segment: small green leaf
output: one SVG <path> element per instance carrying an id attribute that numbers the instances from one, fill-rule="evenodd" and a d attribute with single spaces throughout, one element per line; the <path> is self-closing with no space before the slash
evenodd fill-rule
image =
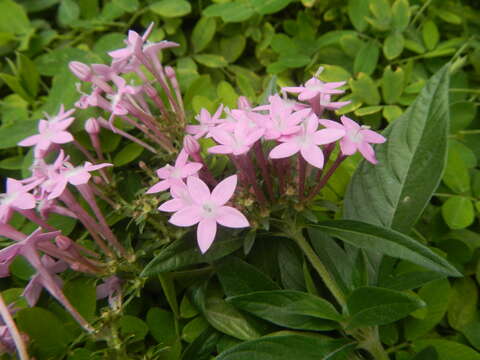
<path id="1" fill-rule="evenodd" d="M 189 1 L 183 0 L 162 0 L 154 3 L 150 5 L 150 10 L 159 15 L 167 18 L 180 17 L 189 14 L 191 11 L 191 5 Z"/>
<path id="2" fill-rule="evenodd" d="M 22 54 L 18 53 L 17 56 L 17 63 L 18 75 L 23 88 L 27 91 L 32 98 L 34 98 L 37 96 L 40 82 L 40 76 L 38 72 L 34 63 L 29 58 Z"/>
<path id="3" fill-rule="evenodd" d="M 473 204 L 471 200 L 467 198 L 459 196 L 455 196 L 448 199 L 442 206 L 442 215 L 444 219 L 448 226 L 452 229 L 461 229 L 465 228 L 469 226 L 474 222 L 475 218 L 475 213 Z"/>
<path id="4" fill-rule="evenodd" d="M 477 318 L 478 293 L 475 281 L 469 277 L 463 277 L 465 278 L 455 280 L 452 287 L 452 291 L 447 314 L 448 321 L 451 327 L 456 330 L 460 330 L 468 324 L 476 320 Z"/>
<path id="5" fill-rule="evenodd" d="M 141 319 L 137 317 L 129 315 L 124 315 L 119 322 L 120 331 L 124 338 L 128 339 L 132 342 L 143 340 L 149 331 L 148 325 Z"/>
<path id="6" fill-rule="evenodd" d="M 140 5 L 138 0 L 113 0 L 113 2 L 115 5 L 129 13 L 135 12 L 138 9 L 139 5 Z"/>
<path id="7" fill-rule="evenodd" d="M 348 327 L 358 327 L 380 325 L 388 324 L 403 318 L 412 312 L 425 306 L 425 303 L 418 298 L 403 292 L 396 291 L 389 289 L 374 287 L 362 287 L 353 291 L 347 300 L 347 304 L 351 318 Z"/>
<path id="8" fill-rule="evenodd" d="M 409 23 L 410 19 L 410 15 L 409 0 L 396 0 L 392 7 L 393 18 L 392 19 L 394 28 L 398 31 L 404 31 L 407 27 Z"/>
<path id="9" fill-rule="evenodd" d="M 449 149 L 447 158 L 447 162 L 444 175 L 443 176 L 443 182 L 451 189 L 455 192 L 461 194 L 469 191 L 471 185 L 470 172 L 465 159 L 462 152 L 462 144 L 459 142 L 460 146 L 456 146 L 457 142 L 450 140 L 449 143 Z"/>
<path id="10" fill-rule="evenodd" d="M 91 321 L 95 318 L 96 302 L 96 289 L 94 281 L 92 279 L 84 278 L 77 278 L 72 280 L 68 281 L 64 284 L 63 290 L 65 294 L 71 303 L 78 311 L 87 321 Z"/>
<path id="11" fill-rule="evenodd" d="M 388 122 L 392 122 L 403 114 L 403 110 L 399 106 L 393 105 L 388 105 L 383 107 L 383 115 Z"/>
<path id="12" fill-rule="evenodd" d="M 208 67 L 215 68 L 224 67 L 228 65 L 228 63 L 223 56 L 218 55 L 214 54 L 198 54 L 200 55 L 195 55 L 193 58 L 199 63 L 203 65 Z"/>
<path id="13" fill-rule="evenodd" d="M 220 41 L 220 52 L 223 57 L 230 63 L 234 62 L 241 56 L 245 49 L 246 45 L 246 37 L 240 34 L 238 34 L 230 37 L 222 37 Z"/>
<path id="14" fill-rule="evenodd" d="M 454 359 L 463 360 L 480 360 L 480 353 L 479 353 L 468 346 L 457 342 L 447 340 L 439 339 L 422 339 L 414 342 L 413 345 L 414 350 L 420 351 L 430 346 L 434 347 L 438 354 L 438 360 L 450 360 Z"/>
<path id="15" fill-rule="evenodd" d="M 356 30 L 363 32 L 367 28 L 368 24 L 365 19 L 369 14 L 369 0 L 348 0 L 348 14 L 351 21 Z"/>
<path id="16" fill-rule="evenodd" d="M 37 131 L 37 120 L 29 120 L 25 121 L 20 121 L 4 126 L 0 126 L 0 149 L 3 149 L 16 146 L 18 142 L 29 136 L 34 135 Z"/>
<path id="17" fill-rule="evenodd" d="M 437 27 L 435 23 L 431 20 L 427 20 L 423 25 L 422 34 L 424 43 L 427 49 L 431 51 L 432 50 L 436 47 L 440 38 L 440 35 Z"/>
<path id="18" fill-rule="evenodd" d="M 380 96 L 377 85 L 376 85 L 371 77 L 361 72 L 356 80 L 352 79 L 348 82 L 351 88 L 354 96 L 359 100 L 369 105 L 378 105 L 380 102 Z"/>
<path id="19" fill-rule="evenodd" d="M 79 19 L 80 13 L 80 8 L 77 3 L 73 0 L 62 0 L 58 9 L 58 20 L 59 24 L 63 27 L 71 27 L 73 23 Z"/>
<path id="20" fill-rule="evenodd" d="M 115 156 L 113 160 L 114 166 L 122 166 L 130 163 L 139 157 L 142 153 L 144 149 L 145 148 L 135 143 L 130 143 L 121 149 Z"/>
<path id="21" fill-rule="evenodd" d="M 391 67 L 387 66 L 384 71 L 381 85 L 382 93 L 384 101 L 388 104 L 396 104 L 403 92 L 405 75 L 403 70 L 401 67 L 397 67 L 394 72 Z"/>
<path id="22" fill-rule="evenodd" d="M 279 11 L 286 7 L 289 3 L 293 1 L 294 0 L 251 0 L 250 2 L 255 10 L 255 11 L 261 15 L 265 15 L 274 13 Z"/>
<path id="23" fill-rule="evenodd" d="M 184 341 L 191 343 L 202 333 L 209 327 L 209 323 L 207 322 L 203 316 L 198 316 L 193 319 L 189 322 L 183 327 L 181 336 Z"/>
<path id="24" fill-rule="evenodd" d="M 385 56 L 389 61 L 399 56 L 402 52 L 404 48 L 405 40 L 403 36 L 400 32 L 395 31 L 389 34 L 385 40 L 383 46 L 383 52 Z"/>
<path id="25" fill-rule="evenodd" d="M 215 34 L 216 30 L 216 22 L 214 18 L 208 17 L 202 17 L 196 24 L 193 30 L 191 39 L 193 47 L 195 52 L 200 52 L 207 47 L 213 38 Z"/>
<path id="26" fill-rule="evenodd" d="M 364 73 L 370 76 L 374 72 L 378 62 L 379 54 L 380 50 L 378 45 L 375 41 L 371 40 L 364 44 L 364 45 L 360 50 L 355 58 L 354 65 L 354 74 L 360 73 Z"/>
<path id="27" fill-rule="evenodd" d="M 9 0 L 0 0 L 0 32 L 18 34 L 22 34 L 27 33 L 31 26 L 27 15 L 24 9 L 20 4 L 15 1 Z"/>
<path id="28" fill-rule="evenodd" d="M 221 103 L 228 107 L 234 109 L 237 105 L 237 101 L 239 96 L 234 89 L 231 84 L 225 81 L 222 81 L 218 84 L 217 89 L 217 94 L 220 99 Z"/>
<path id="29" fill-rule="evenodd" d="M 210 5 L 205 8 L 202 13 L 205 16 L 216 16 L 221 17 L 224 22 L 240 22 L 244 21 L 248 19 L 255 14 L 255 10 L 251 7 L 249 3 L 243 2 L 226 2 L 224 3 L 219 3 Z"/>
<path id="30" fill-rule="evenodd" d="M 156 341 L 161 344 L 168 345 L 172 344 L 176 338 L 174 318 L 173 313 L 156 307 L 151 307 L 146 316 L 146 321 L 151 334 Z"/>
<path id="31" fill-rule="evenodd" d="M 354 113 L 355 115 L 360 117 L 363 116 L 371 115 L 379 112 L 382 110 L 383 106 L 370 106 L 368 107 L 364 107 L 354 111 Z"/>

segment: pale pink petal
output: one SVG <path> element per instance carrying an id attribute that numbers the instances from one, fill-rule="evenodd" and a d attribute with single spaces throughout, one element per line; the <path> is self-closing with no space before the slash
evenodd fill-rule
<path id="1" fill-rule="evenodd" d="M 310 145 L 301 149 L 301 154 L 306 161 L 313 166 L 322 169 L 324 164 L 324 156 L 322 151 L 318 146 L 314 145 Z"/>
<path id="2" fill-rule="evenodd" d="M 103 163 L 94 165 L 90 164 L 92 163 L 86 162 L 84 168 L 86 171 L 90 171 L 89 172 L 98 170 L 102 168 L 109 167 L 113 166 L 113 164 L 107 163 Z"/>
<path id="3" fill-rule="evenodd" d="M 189 206 L 178 211 L 170 217 L 169 222 L 177 226 L 182 227 L 188 227 L 198 223 L 202 219 L 201 215 L 202 211 L 200 207 L 196 205 L 192 206 Z"/>
<path id="4" fill-rule="evenodd" d="M 189 176 L 191 176 L 197 173 L 203 166 L 201 163 L 193 162 L 185 165 L 181 168 L 180 173 L 181 178 L 185 178 Z"/>
<path id="5" fill-rule="evenodd" d="M 302 92 L 305 88 L 303 87 L 283 87 L 282 90 L 283 91 L 294 93 L 298 93 Z"/>
<path id="6" fill-rule="evenodd" d="M 222 145 L 215 145 L 217 146 L 213 146 L 208 149 L 208 152 L 214 154 L 229 154 L 233 152 L 233 150 L 230 146 Z"/>
<path id="7" fill-rule="evenodd" d="M 357 150 L 357 144 L 352 141 L 347 138 L 349 137 L 345 137 L 340 140 L 340 146 L 341 150 L 344 155 L 353 155 Z"/>
<path id="8" fill-rule="evenodd" d="M 108 52 L 108 55 L 112 57 L 113 58 L 118 59 L 122 58 L 127 57 L 131 54 L 131 51 L 127 48 L 122 48 L 124 49 L 119 49 Z"/>
<path id="9" fill-rule="evenodd" d="M 158 209 L 158 210 L 166 212 L 176 212 L 184 208 L 184 202 L 180 199 L 172 199 L 163 203 Z"/>
<path id="10" fill-rule="evenodd" d="M 216 221 L 213 219 L 204 219 L 199 222 L 197 229 L 197 242 L 202 253 L 205 253 L 209 248 L 213 242 L 215 238 L 217 227 Z"/>
<path id="11" fill-rule="evenodd" d="M 324 87 L 328 89 L 334 89 L 342 86 L 346 84 L 346 81 L 342 81 L 340 82 L 328 82 L 324 84 Z"/>
<path id="12" fill-rule="evenodd" d="M 361 135 L 363 136 L 363 140 L 369 143 L 384 143 L 386 140 L 386 138 L 379 134 L 371 130 L 360 130 Z"/>
<path id="13" fill-rule="evenodd" d="M 313 138 L 314 143 L 318 145 L 320 145 L 332 143 L 340 139 L 344 136 L 345 136 L 345 130 L 341 129 L 326 128 L 328 129 L 323 129 L 318 131 L 314 133 Z"/>
<path id="14" fill-rule="evenodd" d="M 275 159 L 288 157 L 296 153 L 300 150 L 300 146 L 295 142 L 291 141 L 293 142 L 286 142 L 279 145 L 272 149 L 270 153 L 269 152 L 269 157 Z"/>
<path id="15" fill-rule="evenodd" d="M 71 142 L 75 139 L 73 137 L 69 132 L 65 131 L 60 131 L 51 135 L 49 138 L 51 141 L 52 142 L 58 144 L 63 144 Z"/>
<path id="16" fill-rule="evenodd" d="M 351 119 L 345 116 L 341 116 L 341 121 L 342 123 L 345 127 L 347 131 L 352 130 L 356 132 L 360 129 L 360 125 Z"/>
<path id="17" fill-rule="evenodd" d="M 49 200 L 51 200 L 61 196 L 67 185 L 67 182 L 63 177 L 55 182 L 55 184 L 53 188 L 50 192 L 49 196 L 46 198 Z"/>
<path id="18" fill-rule="evenodd" d="M 182 149 L 178 155 L 176 160 L 175 163 L 175 168 L 181 167 L 187 163 L 188 157 L 188 153 L 184 150 Z"/>
<path id="19" fill-rule="evenodd" d="M 328 128 L 340 129 L 344 129 L 344 126 L 338 122 L 326 119 L 319 119 L 319 123 L 325 127 Z"/>
<path id="20" fill-rule="evenodd" d="M 370 144 L 366 143 L 360 143 L 358 147 L 359 152 L 363 155 L 366 160 L 373 164 L 376 164 L 377 162 L 373 148 Z"/>
<path id="21" fill-rule="evenodd" d="M 216 221 L 220 224 L 227 227 L 234 228 L 241 228 L 250 226 L 250 225 L 247 219 L 238 209 L 228 206 L 224 206 L 219 208 L 217 214 Z"/>
<path id="22" fill-rule="evenodd" d="M 192 176 L 187 178 L 187 185 L 189 193 L 192 199 L 198 204 L 203 204 L 210 200 L 210 191 L 207 185 L 203 181 L 198 178 Z"/>
<path id="23" fill-rule="evenodd" d="M 22 193 L 24 194 L 19 194 L 15 199 L 12 204 L 14 206 L 17 208 L 26 210 L 27 209 L 31 209 L 35 208 L 36 204 L 35 198 L 32 194 L 28 193 Z"/>
<path id="24" fill-rule="evenodd" d="M 299 94 L 298 99 L 302 101 L 310 100 L 319 94 L 319 91 L 315 89 L 309 89 L 307 88 Z"/>
<path id="25" fill-rule="evenodd" d="M 168 180 L 163 180 L 150 187 L 146 192 L 146 194 L 151 194 L 156 193 L 167 190 L 170 186 L 170 181 Z"/>
<path id="26" fill-rule="evenodd" d="M 37 134 L 28 137 L 19 142 L 18 145 L 21 146 L 27 147 L 28 146 L 32 146 L 38 143 L 40 136 L 41 135 Z"/>
<path id="27" fill-rule="evenodd" d="M 219 128 L 215 128 L 211 129 L 210 133 L 216 142 L 223 145 L 231 145 L 233 142 L 233 138 L 232 134 Z"/>
<path id="28" fill-rule="evenodd" d="M 166 179 L 171 177 L 173 169 L 174 169 L 171 165 L 167 165 L 161 168 L 156 171 L 157 176 L 162 179 Z"/>
<path id="29" fill-rule="evenodd" d="M 305 121 L 306 127 L 306 132 L 310 134 L 315 132 L 317 129 L 319 124 L 317 116 L 315 114 L 311 114 Z"/>
<path id="30" fill-rule="evenodd" d="M 232 175 L 221 181 L 213 190 L 210 197 L 211 201 L 220 206 L 225 204 L 233 195 L 237 185 L 237 175 Z"/>
<path id="31" fill-rule="evenodd" d="M 6 183 L 6 192 L 9 193 L 13 193 L 19 191 L 23 189 L 23 186 L 21 182 L 15 179 L 11 178 L 7 178 Z"/>
<path id="32" fill-rule="evenodd" d="M 47 120 L 41 119 L 38 124 L 38 129 L 40 133 L 42 133 L 46 131 L 49 128 L 50 124 Z"/>
<path id="33" fill-rule="evenodd" d="M 68 182 L 73 185 L 78 185 L 87 184 L 91 177 L 90 173 L 86 171 L 82 171 L 77 173 L 76 174 L 68 177 Z"/>
<path id="34" fill-rule="evenodd" d="M 255 130 L 248 134 L 245 139 L 245 143 L 250 145 L 255 143 L 256 142 L 262 137 L 265 132 L 265 131 L 262 127 L 262 129 Z"/>

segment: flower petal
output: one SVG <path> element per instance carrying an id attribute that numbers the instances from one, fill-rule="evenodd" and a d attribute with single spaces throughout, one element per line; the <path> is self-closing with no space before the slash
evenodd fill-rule
<path id="1" fill-rule="evenodd" d="M 225 204 L 233 195 L 236 188 L 237 182 L 237 175 L 232 175 L 221 181 L 213 190 L 210 197 L 211 201 L 220 206 Z"/>
<path id="2" fill-rule="evenodd" d="M 301 154 L 306 161 L 313 166 L 322 169 L 324 164 L 324 156 L 322 151 L 318 146 L 314 145 L 310 145 L 301 149 Z"/>
<path id="3" fill-rule="evenodd" d="M 248 227 L 249 223 L 247 219 L 238 209 L 228 206 L 223 206 L 218 209 L 216 221 L 220 224 L 227 227 L 234 228 L 239 228 Z"/>
<path id="4" fill-rule="evenodd" d="M 191 176 L 187 178 L 187 185 L 189 193 L 194 201 L 198 204 L 203 204 L 208 201 L 209 201 L 210 197 L 210 191 L 207 185 L 203 181 L 196 177 Z"/>
<path id="5" fill-rule="evenodd" d="M 40 135 L 38 134 L 27 137 L 18 143 L 19 147 L 20 146 L 26 147 L 35 145 L 39 141 Z"/>
<path id="6" fill-rule="evenodd" d="M 151 194 L 156 193 L 167 190 L 170 186 L 170 181 L 168 180 L 163 180 L 150 187 L 146 192 L 146 194 Z"/>
<path id="7" fill-rule="evenodd" d="M 363 142 L 364 143 L 360 143 L 358 147 L 359 152 L 363 155 L 366 160 L 373 164 L 375 164 L 378 162 L 375 156 L 375 153 L 372 146 L 370 144 Z"/>
<path id="8" fill-rule="evenodd" d="M 216 221 L 213 219 L 204 219 L 198 224 L 197 233 L 197 242 L 202 253 L 205 253 L 209 248 L 213 242 L 215 238 L 217 227 Z"/>
<path id="9" fill-rule="evenodd" d="M 182 209 L 178 211 L 170 217 L 169 222 L 176 226 L 183 227 L 188 227 L 198 223 L 198 222 L 202 220 L 201 213 L 201 208 L 195 205 L 194 206 L 190 206 Z"/>
<path id="10" fill-rule="evenodd" d="M 363 137 L 364 141 L 368 142 L 369 143 L 384 143 L 386 140 L 386 138 L 379 134 L 374 131 L 370 130 L 360 130 L 360 132 Z"/>
<path id="11" fill-rule="evenodd" d="M 288 157 L 298 152 L 300 149 L 299 145 L 295 142 L 291 141 L 292 142 L 286 142 L 279 145 L 272 149 L 270 153 L 269 152 L 269 157 L 275 159 Z"/>
<path id="12" fill-rule="evenodd" d="M 322 145 L 332 143 L 338 140 L 344 136 L 345 136 L 345 130 L 341 129 L 327 128 L 328 129 L 323 129 L 315 132 L 313 136 L 314 143 L 317 145 Z"/>
<path id="13" fill-rule="evenodd" d="M 24 194 L 19 194 L 15 199 L 12 204 L 14 206 L 17 208 L 26 210 L 27 209 L 31 209 L 35 208 L 36 204 L 35 198 L 32 194 L 28 193 L 22 193 Z"/>
<path id="14" fill-rule="evenodd" d="M 353 155 L 357 150 L 357 144 L 352 141 L 347 137 L 345 137 L 340 140 L 340 146 L 341 150 L 344 155 Z"/>
<path id="15" fill-rule="evenodd" d="M 179 211 L 183 208 L 185 207 L 184 202 L 180 199 L 176 198 L 167 201 L 162 204 L 158 209 L 158 210 L 166 212 L 175 212 Z"/>
<path id="16" fill-rule="evenodd" d="M 197 173 L 203 166 L 201 163 L 196 162 L 192 162 L 187 164 L 186 164 L 181 168 L 180 173 L 181 178 L 185 178 L 193 175 Z"/>

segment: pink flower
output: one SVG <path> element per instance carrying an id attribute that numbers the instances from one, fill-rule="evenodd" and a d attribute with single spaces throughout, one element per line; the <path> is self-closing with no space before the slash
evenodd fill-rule
<path id="1" fill-rule="evenodd" d="M 248 120 L 240 120 L 234 127 L 232 132 L 225 130 L 227 128 L 222 126 L 212 129 L 210 132 L 215 141 L 220 144 L 207 149 L 210 153 L 221 154 L 232 154 L 236 156 L 247 153 L 251 148 L 263 135 L 265 131 L 263 128 L 255 127 L 251 127 Z"/>
<path id="2" fill-rule="evenodd" d="M 62 116 L 61 118 L 55 117 L 49 121 L 41 119 L 38 126 L 39 134 L 30 136 L 19 142 L 18 145 L 23 146 L 35 146 L 34 154 L 36 158 L 40 158 L 44 156 L 52 144 L 63 144 L 71 142 L 75 139 L 73 137 L 66 129 L 70 126 L 74 119 L 72 117 L 64 119 Z"/>
<path id="3" fill-rule="evenodd" d="M 199 115 L 195 118 L 199 123 L 199 125 L 187 125 L 186 130 L 189 134 L 194 136 L 197 139 L 201 138 L 204 136 L 209 136 L 209 131 L 213 128 L 220 123 L 219 117 L 220 117 L 223 111 L 223 105 L 220 105 L 213 116 L 209 113 L 206 109 L 202 108 Z"/>
<path id="4" fill-rule="evenodd" d="M 19 181 L 11 178 L 7 178 L 6 183 L 6 193 L 0 195 L 0 223 L 7 223 L 12 215 L 12 210 L 17 209 L 26 210 L 35 208 L 36 204 L 35 197 L 28 192 L 38 184 L 38 182 L 33 183 L 29 185 L 25 186 Z"/>
<path id="5" fill-rule="evenodd" d="M 294 93 L 299 93 L 298 98 L 300 101 L 310 100 L 322 94 L 340 94 L 345 91 L 337 89 L 337 88 L 345 85 L 346 81 L 340 82 L 330 82 L 326 83 L 320 80 L 315 77 L 313 77 L 307 81 L 304 86 L 294 87 L 285 87 L 281 90 Z"/>
<path id="6" fill-rule="evenodd" d="M 198 178 L 190 176 L 187 180 L 187 185 L 188 191 L 194 203 L 177 211 L 170 217 L 169 222 L 177 226 L 183 227 L 187 227 L 198 224 L 197 231 L 197 241 L 202 253 L 206 252 L 213 242 L 216 234 L 217 224 L 232 228 L 239 228 L 248 227 L 249 223 L 245 216 L 238 210 L 232 207 L 225 205 L 233 195 L 237 184 L 237 176 L 233 175 L 220 182 L 211 192 L 206 184 Z"/>
<path id="7" fill-rule="evenodd" d="M 195 162 L 188 162 L 188 154 L 183 149 L 179 154 L 177 158 L 174 166 L 167 165 L 157 170 L 157 174 L 159 178 L 164 179 L 151 187 L 147 190 L 147 194 L 157 193 L 169 189 L 173 185 L 180 183 L 183 179 L 196 174 L 203 166 L 201 163 Z"/>
<path id="8" fill-rule="evenodd" d="M 162 204 L 158 209 L 158 210 L 166 212 L 175 212 L 194 204 L 194 201 L 190 194 L 186 185 L 182 181 L 172 185 L 170 189 L 170 192 L 173 198 L 173 199 L 167 201 Z"/>
<path id="9" fill-rule="evenodd" d="M 363 155 L 366 160 L 374 164 L 377 163 L 374 150 L 370 143 L 384 143 L 387 139 L 379 134 L 371 130 L 366 126 L 361 126 L 357 123 L 346 116 L 342 116 L 341 119 L 342 124 L 334 121 L 322 119 L 319 122 L 328 129 L 335 130 L 344 130 L 345 134 L 340 141 L 340 146 L 341 150 L 344 155 L 352 155 L 358 151 Z"/>
<path id="10" fill-rule="evenodd" d="M 346 130 L 340 129 L 329 129 L 317 130 L 319 121 L 313 113 L 303 122 L 301 131 L 299 133 L 280 139 L 283 143 L 272 149 L 269 155 L 272 159 L 285 158 L 300 152 L 303 158 L 312 165 L 318 168 L 323 168 L 324 162 L 324 156 L 322 151 L 318 145 L 328 144 L 334 142 L 344 136 Z"/>

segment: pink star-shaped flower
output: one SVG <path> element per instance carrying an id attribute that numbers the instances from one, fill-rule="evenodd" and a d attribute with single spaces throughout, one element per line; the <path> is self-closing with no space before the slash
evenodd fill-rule
<path id="1" fill-rule="evenodd" d="M 37 182 L 33 183 L 29 185 L 25 186 L 19 181 L 11 178 L 7 178 L 6 183 L 6 193 L 0 195 L 0 223 L 6 223 L 11 219 L 12 212 L 15 208 L 25 210 L 31 209 L 35 208 L 36 204 L 35 197 L 28 192 L 32 189 L 39 183 Z"/>
<path id="2" fill-rule="evenodd" d="M 351 119 L 342 115 L 341 120 L 342 124 L 331 120 L 321 119 L 319 122 L 328 129 L 335 130 L 343 130 L 345 135 L 340 139 L 340 146 L 341 150 L 344 155 L 352 155 L 358 151 L 363 155 L 366 160 L 374 164 L 377 163 L 374 150 L 370 143 L 384 143 L 387 139 L 379 134 L 371 130 L 366 126 L 361 126 Z"/>
<path id="3" fill-rule="evenodd" d="M 222 154 L 232 154 L 237 156 L 248 152 L 255 143 L 263 136 L 265 129 L 257 127 L 251 127 L 248 120 L 241 120 L 234 126 L 233 131 L 229 131 L 225 130 L 225 127 L 220 126 L 213 129 L 210 132 L 214 140 L 220 145 L 213 146 L 208 149 L 209 153 Z"/>
<path id="4" fill-rule="evenodd" d="M 233 195 L 237 184 L 237 175 L 232 175 L 219 183 L 211 192 L 206 184 L 198 178 L 190 176 L 187 180 L 187 185 L 188 191 L 194 203 L 179 210 L 169 218 L 169 222 L 177 226 L 183 227 L 187 227 L 198 224 L 197 231 L 197 242 L 202 253 L 206 252 L 213 242 L 216 234 L 217 224 L 232 228 L 239 228 L 248 227 L 249 223 L 245 216 L 238 210 L 232 207 L 225 205 Z"/>
<path id="5" fill-rule="evenodd" d="M 298 99 L 302 101 L 310 100 L 322 94 L 340 94 L 345 91 L 337 89 L 337 88 L 345 85 L 346 81 L 340 82 L 328 82 L 326 83 L 320 80 L 315 77 L 313 77 L 307 81 L 304 86 L 296 87 L 285 87 L 281 90 L 294 93 L 299 93 Z"/>
<path id="6" fill-rule="evenodd" d="M 324 162 L 324 156 L 322 151 L 318 145 L 328 144 L 334 142 L 344 136 L 346 130 L 340 129 L 329 129 L 317 130 L 319 121 L 317 117 L 312 113 L 309 117 L 304 120 L 301 131 L 299 133 L 286 137 L 280 139 L 283 143 L 272 149 L 269 155 L 272 159 L 285 158 L 300 152 L 304 159 L 313 166 L 319 168 L 323 168 Z"/>
<path id="7" fill-rule="evenodd" d="M 188 154 L 183 149 L 179 154 L 177 158 L 174 166 L 167 165 L 157 170 L 157 174 L 159 178 L 164 179 L 151 187 L 147 190 L 147 194 L 157 193 L 169 189 L 173 185 L 180 183 L 183 179 L 196 174 L 203 166 L 201 163 L 195 162 L 188 162 Z"/>
<path id="8" fill-rule="evenodd" d="M 204 136 L 209 137 L 210 130 L 220 123 L 221 123 L 219 119 L 223 111 L 223 105 L 220 105 L 216 112 L 212 116 L 206 109 L 202 108 L 200 111 L 200 114 L 196 118 L 200 125 L 187 125 L 186 130 L 189 134 L 194 136 L 197 139 L 204 137 Z"/>
<path id="9" fill-rule="evenodd" d="M 171 192 L 172 199 L 165 202 L 157 209 L 165 212 L 175 212 L 194 204 L 194 201 L 189 192 L 188 188 L 184 182 L 179 182 L 172 185 L 170 189 L 170 194 Z"/>

